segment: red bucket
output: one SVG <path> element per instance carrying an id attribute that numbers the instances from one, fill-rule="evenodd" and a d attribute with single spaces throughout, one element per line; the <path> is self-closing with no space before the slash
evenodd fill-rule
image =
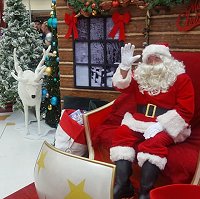
<path id="1" fill-rule="evenodd" d="M 171 184 L 173 185 L 169 185 L 156 188 L 150 191 L 150 199 L 191 199 L 200 199 L 200 186 L 196 185 L 186 184 Z"/>

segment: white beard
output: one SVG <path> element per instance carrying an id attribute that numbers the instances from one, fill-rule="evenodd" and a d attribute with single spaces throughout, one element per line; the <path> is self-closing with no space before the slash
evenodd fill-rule
<path id="1" fill-rule="evenodd" d="M 169 87 L 173 85 L 178 75 L 185 72 L 183 63 L 173 59 L 166 58 L 162 56 L 161 57 L 163 61 L 161 64 L 153 65 L 149 65 L 145 63 L 139 63 L 138 67 L 135 69 L 134 74 L 134 78 L 137 82 L 139 85 L 139 89 L 141 93 L 145 93 L 143 92 L 146 91 L 151 95 L 158 95 L 160 92 L 165 93 L 169 88 Z"/>

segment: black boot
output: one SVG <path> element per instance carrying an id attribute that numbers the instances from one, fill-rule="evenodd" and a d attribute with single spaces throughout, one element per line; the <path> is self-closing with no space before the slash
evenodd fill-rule
<path id="1" fill-rule="evenodd" d="M 156 165 L 152 164 L 148 161 L 146 161 L 143 165 L 142 167 L 141 174 L 142 175 L 141 178 L 140 186 L 139 199 L 150 199 L 149 193 L 150 191 L 153 187 L 157 179 L 160 172 L 160 170 Z"/>
<path id="2" fill-rule="evenodd" d="M 120 160 L 115 162 L 116 166 L 116 183 L 114 189 L 114 199 L 120 199 L 124 197 L 130 197 L 134 195 L 134 189 L 129 179 L 132 173 L 132 163 L 130 161 L 124 160 Z"/>

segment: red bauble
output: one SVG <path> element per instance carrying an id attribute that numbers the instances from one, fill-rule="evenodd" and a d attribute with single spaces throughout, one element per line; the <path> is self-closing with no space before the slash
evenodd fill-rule
<path id="1" fill-rule="evenodd" d="M 118 7 L 119 5 L 119 1 L 118 0 L 114 0 L 112 3 L 113 8 L 114 7 Z"/>
<path id="2" fill-rule="evenodd" d="M 89 6 L 90 2 L 87 2 L 86 1 L 85 6 Z"/>
<path id="3" fill-rule="evenodd" d="M 91 6 L 93 10 L 96 6 L 95 2 L 94 4 L 93 2 Z"/>

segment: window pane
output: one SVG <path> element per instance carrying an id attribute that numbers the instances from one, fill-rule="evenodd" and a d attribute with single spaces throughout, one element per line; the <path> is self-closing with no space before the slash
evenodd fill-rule
<path id="1" fill-rule="evenodd" d="M 88 19 L 82 18 L 83 19 L 78 19 L 77 25 L 78 33 L 78 39 L 83 40 L 85 39 L 86 41 L 88 38 Z"/>
<path id="2" fill-rule="evenodd" d="M 119 63 L 121 59 L 121 47 L 122 43 L 118 41 L 119 35 L 119 31 L 114 40 L 108 36 L 113 27 L 113 22 L 111 17 L 107 18 L 104 17 L 86 18 L 79 17 L 77 26 L 79 32 L 79 36 L 78 40 L 75 40 L 74 49 L 74 53 L 75 81 L 75 86 L 82 87 L 95 88 L 93 87 L 99 88 L 112 89 L 112 78 L 115 71 L 118 65 L 114 63 Z"/>
<path id="3" fill-rule="evenodd" d="M 103 26 L 104 28 L 103 18 L 91 18 L 90 21 L 90 39 L 92 40 L 96 40 L 103 39 L 104 37 L 104 30 Z"/>
<path id="4" fill-rule="evenodd" d="M 104 76 L 104 69 L 102 67 L 98 66 L 92 66 L 91 69 L 91 86 L 96 87 L 101 87 L 105 85 L 104 82 L 104 78 L 103 80 Z"/>
<path id="5" fill-rule="evenodd" d="M 106 21 L 106 31 L 107 29 L 106 35 L 107 39 L 111 39 L 112 38 L 108 36 L 113 27 L 114 24 L 113 23 L 112 18 L 107 18 Z M 114 39 L 119 39 L 119 31 L 118 31 L 115 36 Z"/>
<path id="6" fill-rule="evenodd" d="M 88 66 L 84 66 L 78 65 L 76 67 L 76 86 L 89 86 L 89 77 Z"/>
<path id="7" fill-rule="evenodd" d="M 76 42 L 75 45 L 75 59 L 76 63 L 88 63 L 88 43 L 86 42 Z"/>
<path id="8" fill-rule="evenodd" d="M 97 44 L 97 42 L 93 42 L 92 44 L 91 42 L 91 50 L 90 48 L 91 52 L 91 63 L 94 64 L 103 64 L 104 62 L 104 50 L 103 43 L 98 42 Z"/>
<path id="9" fill-rule="evenodd" d="M 121 50 L 120 43 L 118 42 L 110 42 L 108 43 L 107 44 L 107 60 L 108 64 L 113 64 L 117 62 L 120 62 L 121 56 Z"/>
<path id="10" fill-rule="evenodd" d="M 116 70 L 116 69 L 117 68 L 113 67 L 108 68 L 107 66 L 106 73 L 106 77 L 107 87 L 112 87 L 112 79 L 113 75 Z"/>

